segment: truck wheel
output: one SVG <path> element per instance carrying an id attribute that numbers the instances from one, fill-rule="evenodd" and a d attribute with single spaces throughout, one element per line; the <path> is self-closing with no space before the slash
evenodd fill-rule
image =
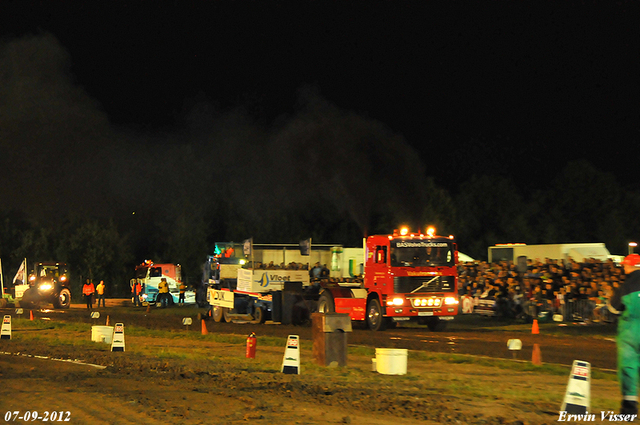
<path id="1" fill-rule="evenodd" d="M 227 308 L 223 308 L 223 317 L 225 322 L 230 323 L 232 322 L 232 320 L 230 316 L 231 312 L 231 309 Z"/>
<path id="2" fill-rule="evenodd" d="M 219 306 L 213 306 L 212 309 L 212 316 L 215 322 L 217 323 L 224 322 L 226 321 L 223 312 L 224 308 Z"/>
<path id="3" fill-rule="evenodd" d="M 319 313 L 335 313 L 335 305 L 334 300 L 331 294 L 325 291 L 321 294 L 317 305 L 317 309 Z"/>
<path id="4" fill-rule="evenodd" d="M 374 331 L 381 331 L 385 330 L 387 322 L 383 315 L 383 314 L 380 302 L 377 298 L 371 298 L 367 304 L 366 318 L 367 324 L 370 329 Z"/>
<path id="5" fill-rule="evenodd" d="M 67 288 L 62 288 L 59 293 L 57 298 L 55 299 L 53 304 L 54 308 L 59 309 L 65 309 L 70 307 L 71 301 L 71 293 L 69 289 Z"/>
<path id="6" fill-rule="evenodd" d="M 430 318 L 430 319 L 427 323 L 427 325 L 430 331 L 435 332 L 441 332 L 445 330 L 447 326 L 447 322 L 439 319 L 440 318 L 434 317 L 436 318 Z"/>
<path id="7" fill-rule="evenodd" d="M 253 315 L 254 321 L 260 324 L 265 322 L 266 320 L 264 309 L 261 307 L 256 307 L 255 306 Z"/>

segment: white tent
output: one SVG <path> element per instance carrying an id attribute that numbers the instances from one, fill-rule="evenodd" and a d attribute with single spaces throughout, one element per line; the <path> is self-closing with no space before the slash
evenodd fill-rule
<path id="1" fill-rule="evenodd" d="M 459 262 L 473 262 L 476 260 L 469 256 L 459 251 L 458 254 L 458 258 Z"/>

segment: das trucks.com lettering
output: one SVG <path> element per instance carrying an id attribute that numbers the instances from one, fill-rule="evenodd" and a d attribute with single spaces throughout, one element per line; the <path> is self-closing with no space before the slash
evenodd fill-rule
<path id="1" fill-rule="evenodd" d="M 405 248 L 419 248 L 426 247 L 424 248 L 431 247 L 448 247 L 448 243 L 439 242 L 441 243 L 433 242 L 410 242 L 406 241 L 408 242 L 398 242 L 396 243 L 396 247 Z"/>

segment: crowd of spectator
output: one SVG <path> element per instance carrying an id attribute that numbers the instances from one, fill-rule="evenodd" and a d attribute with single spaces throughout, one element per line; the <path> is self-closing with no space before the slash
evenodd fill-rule
<path id="1" fill-rule="evenodd" d="M 481 303 L 492 306 L 493 313 L 507 317 L 520 318 L 536 318 L 541 315 L 561 315 L 564 321 L 583 321 L 588 323 L 613 320 L 606 307 L 607 300 L 622 283 L 625 277 L 623 269 L 610 260 L 603 262 L 592 258 L 580 263 L 570 259 L 566 261 L 547 259 L 543 261 L 528 260 L 526 271 L 519 271 L 515 264 L 505 261 L 497 263 L 477 262 L 462 263 L 459 268 L 460 296 L 472 298 L 477 306 L 480 300 L 493 300 L 493 303 Z"/>
<path id="2" fill-rule="evenodd" d="M 283 262 L 279 263 L 274 263 L 274 261 L 270 261 L 269 263 L 258 262 L 255 263 L 255 269 L 272 270 L 309 270 L 309 263 L 291 262 L 286 264 Z M 243 267 L 246 268 L 252 268 L 252 262 L 246 262 Z"/>
<path id="3" fill-rule="evenodd" d="M 461 263 L 459 267 L 459 285 L 461 298 L 470 296 L 476 306 L 486 307 L 490 305 L 490 314 L 514 318 L 528 319 L 532 317 L 561 315 L 563 321 L 578 321 L 591 322 L 610 321 L 616 318 L 607 312 L 606 301 L 622 283 L 625 277 L 622 267 L 610 260 L 604 262 L 593 259 L 577 262 L 570 258 L 565 261 L 552 259 L 538 260 L 528 260 L 526 271 L 518 271 L 518 267 L 511 262 L 503 261 L 497 263 L 471 262 Z M 328 267 L 317 262 L 313 267 L 303 263 L 280 264 L 256 262 L 256 269 L 277 270 L 307 270 L 312 280 L 331 279 Z M 352 280 L 356 282 L 361 281 L 360 277 Z"/>
<path id="4" fill-rule="evenodd" d="M 278 264 L 271 261 L 268 263 L 258 262 L 255 263 L 255 269 L 272 270 L 308 270 L 310 278 L 312 279 L 316 278 L 329 279 L 330 274 L 330 270 L 328 269 L 326 264 L 322 265 L 318 262 L 309 270 L 309 263 L 291 262 L 286 264 L 282 262 Z M 244 263 L 244 268 L 252 268 L 252 262 Z"/>

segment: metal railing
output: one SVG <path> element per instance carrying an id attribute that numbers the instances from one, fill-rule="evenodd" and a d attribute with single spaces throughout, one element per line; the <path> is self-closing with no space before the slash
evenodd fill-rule
<path id="1" fill-rule="evenodd" d="M 573 321 L 584 322 L 595 322 L 614 323 L 618 317 L 610 312 L 604 303 L 599 303 L 586 299 L 581 299 L 559 300 L 544 300 L 540 303 L 533 301 L 527 301 L 524 306 L 525 312 L 530 316 L 536 318 L 542 315 L 558 315 L 562 316 L 562 321 L 569 322 Z"/>
<path id="2" fill-rule="evenodd" d="M 612 323 L 617 320 L 617 316 L 611 313 L 604 303 L 597 303 L 587 299 L 569 300 L 562 301 L 557 300 L 542 300 L 540 303 L 533 300 L 527 300 L 520 304 L 520 308 L 515 308 L 514 310 L 532 318 L 547 318 L 552 321 L 555 315 L 561 316 L 563 322 L 595 322 Z M 480 299 L 476 297 L 471 300 L 461 302 L 461 309 L 460 313 L 470 313 L 488 316 L 504 316 L 504 303 L 500 303 L 495 300 L 485 299 Z M 508 307 L 513 309 L 513 304 Z M 472 310 L 468 307 L 473 307 Z M 558 316 L 554 318 L 557 320 Z"/>

